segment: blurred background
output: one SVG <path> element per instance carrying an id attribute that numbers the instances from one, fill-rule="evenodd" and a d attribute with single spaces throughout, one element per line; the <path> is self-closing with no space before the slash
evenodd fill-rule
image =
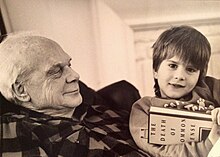
<path id="1" fill-rule="evenodd" d="M 141 96 L 149 95 L 153 95 L 153 86 L 152 63 L 151 59 L 152 51 L 151 47 L 161 32 L 172 26 L 183 24 L 193 26 L 205 35 L 211 43 L 212 49 L 212 56 L 208 71 L 208 75 L 214 76 L 220 79 L 220 74 L 219 70 L 220 66 L 220 0 L 123 0 L 0 0 L 0 6 L 1 12 L 0 21 L 1 35 L 8 33 L 20 31 L 36 31 L 58 42 L 61 46 L 72 58 L 72 68 L 76 70 L 81 76 L 81 80 L 93 89 L 97 90 L 105 86 L 120 80 L 127 80 L 139 89 Z"/>

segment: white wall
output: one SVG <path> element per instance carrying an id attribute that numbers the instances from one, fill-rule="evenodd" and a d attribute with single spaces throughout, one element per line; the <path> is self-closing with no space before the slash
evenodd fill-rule
<path id="1" fill-rule="evenodd" d="M 100 0 L 93 0 L 93 15 L 94 23 L 93 23 L 96 40 L 96 47 L 99 67 L 100 85 L 102 87 L 106 85 L 123 79 L 128 81 L 135 85 L 136 84 L 135 65 L 135 54 L 134 45 L 133 30 L 129 27 L 108 7 Z"/>

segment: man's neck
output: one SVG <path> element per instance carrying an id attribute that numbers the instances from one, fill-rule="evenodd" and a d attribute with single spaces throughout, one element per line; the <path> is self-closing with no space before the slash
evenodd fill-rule
<path id="1" fill-rule="evenodd" d="M 24 106 L 24 107 L 34 111 L 37 112 L 43 113 L 50 116 L 55 117 L 61 117 L 68 118 L 72 118 L 72 116 L 75 110 L 75 108 L 46 108 L 38 109 L 40 108 L 35 108 L 34 105 L 23 105 L 25 104 L 21 105 Z"/>
<path id="2" fill-rule="evenodd" d="M 73 113 L 75 110 L 75 108 L 68 108 L 59 110 L 53 109 L 43 109 L 38 111 L 48 115 L 55 117 L 59 117 L 70 118 L 72 117 Z"/>

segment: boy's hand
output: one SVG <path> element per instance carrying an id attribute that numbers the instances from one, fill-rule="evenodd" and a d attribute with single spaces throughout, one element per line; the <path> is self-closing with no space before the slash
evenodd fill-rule
<path id="1" fill-rule="evenodd" d="M 211 115 L 212 113 L 212 121 L 218 125 L 220 125 L 220 107 L 217 108 L 216 107 L 213 111 L 212 109 Z"/>
<path id="2" fill-rule="evenodd" d="M 206 104 L 204 99 L 201 98 L 197 100 L 197 103 L 193 104 L 183 102 L 179 101 L 169 102 L 171 103 L 164 104 L 164 107 L 169 108 L 185 109 L 189 110 L 190 111 L 196 111 L 205 113 L 209 113 L 209 115 L 214 108 L 214 107 L 215 106 Z"/>
<path id="3" fill-rule="evenodd" d="M 212 110 L 211 115 L 212 113 L 212 117 L 213 125 L 211 131 L 212 132 L 210 132 L 208 137 L 212 144 L 214 145 L 216 142 L 220 137 L 220 108 L 214 108 L 216 109 Z"/>

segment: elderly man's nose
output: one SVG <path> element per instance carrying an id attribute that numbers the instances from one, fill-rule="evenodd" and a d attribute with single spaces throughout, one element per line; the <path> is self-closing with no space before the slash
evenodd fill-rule
<path id="1" fill-rule="evenodd" d="M 78 81 L 80 77 L 78 73 L 71 68 L 69 66 L 67 74 L 66 82 L 69 83 L 76 81 Z"/>

